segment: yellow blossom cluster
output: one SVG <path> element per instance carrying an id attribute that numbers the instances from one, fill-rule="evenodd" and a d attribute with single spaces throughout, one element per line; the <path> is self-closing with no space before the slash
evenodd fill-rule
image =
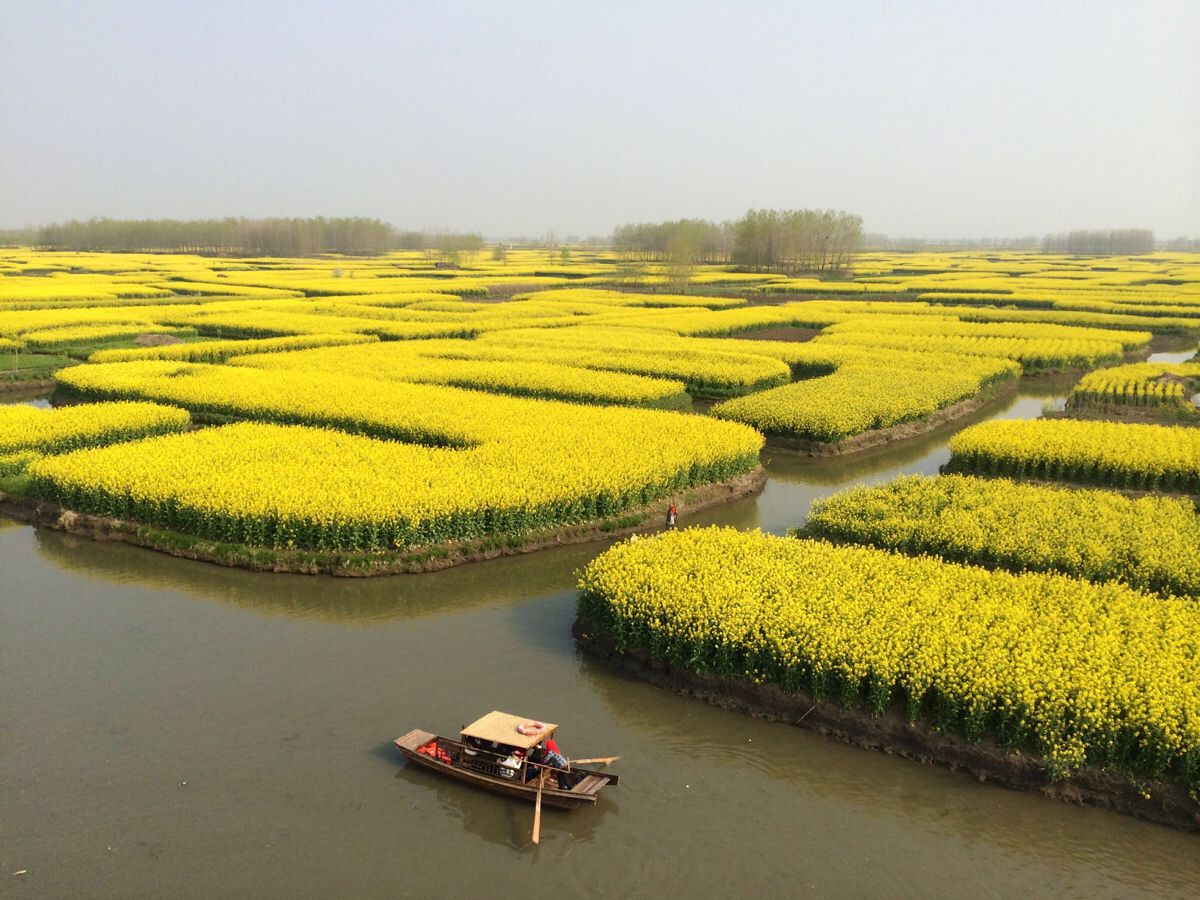
<path id="1" fill-rule="evenodd" d="M 800 535 L 875 546 L 915 555 L 930 553 L 954 561 L 1021 571 L 1057 572 L 1092 581 L 1117 580 L 1146 591 L 1200 598 L 1200 524 L 1193 503 L 1176 498 L 1149 496 L 1134 499 L 1113 491 L 1056 487 L 957 475 L 900 477 L 884 485 L 853 488 L 824 498 L 814 506 Z"/>
<path id="2" fill-rule="evenodd" d="M 1110 407 L 1123 408 L 1136 407 L 1171 413 L 1181 418 L 1193 419 L 1198 414 L 1192 398 L 1200 381 L 1200 363 L 1137 363 L 1101 369 L 1084 375 L 1071 391 L 1066 405 L 1073 409 L 1090 409 Z"/>
<path id="3" fill-rule="evenodd" d="M 204 416 L 323 426 L 381 439 L 346 443 L 330 432 L 314 429 L 203 429 L 174 440 L 128 444 L 111 454 L 83 452 L 38 463 L 30 468 L 38 494 L 77 509 L 123 515 L 219 539 L 287 546 L 289 542 L 318 549 L 378 549 L 476 537 L 483 533 L 516 533 L 616 514 L 685 488 L 730 478 L 757 468 L 762 437 L 749 428 L 704 417 L 635 408 L 586 406 L 326 372 L 146 361 L 78 366 L 60 373 L 61 382 L 87 397 L 135 397 L 172 403 Z M 376 500 L 378 479 L 392 479 L 412 496 L 385 516 Z M 286 481 L 306 498 L 301 506 L 271 507 Z M 182 519 L 172 517 L 199 496 L 211 496 L 216 506 Z M 332 458 L 359 461 L 331 475 Z M 192 482 L 195 491 L 183 491 L 180 479 Z"/>
<path id="4" fill-rule="evenodd" d="M 382 379 L 427 384 L 440 384 L 507 394 L 590 403 L 614 403 L 638 406 L 681 407 L 691 403 L 681 381 L 610 371 L 591 371 L 574 364 L 560 364 L 536 358 L 495 360 L 471 357 L 473 341 L 426 341 L 382 342 L 368 346 L 323 348 L 297 352 L 242 356 L 235 364 L 257 368 L 330 374 L 357 373 Z"/>
<path id="5" fill-rule="evenodd" d="M 822 342 L 809 344 L 811 359 L 808 371 L 817 375 L 765 391 L 725 401 L 712 409 L 712 415 L 749 424 L 768 435 L 830 443 L 863 433 L 929 417 L 941 409 L 979 394 L 987 387 L 1013 381 L 1021 372 L 1019 364 L 1008 359 L 938 353 L 904 353 L 885 351 L 839 353 L 842 348 Z"/>
<path id="6" fill-rule="evenodd" d="M 727 677 L 742 677 L 881 713 L 899 706 L 912 721 L 1041 754 L 1051 775 L 1063 776 L 1084 765 L 1111 766 L 1141 778 L 1166 778 L 1196 788 L 1200 775 L 1200 606 L 1189 600 L 1144 594 L 1116 582 L 1098 584 L 1057 575 L 1000 572 L 875 549 L 712 528 L 686 530 L 614 546 L 584 568 L 579 577 L 580 614 L 615 637 L 620 648 L 644 650 L 673 665 Z"/>
<path id="7" fill-rule="evenodd" d="M 278 353 L 309 348 L 342 346 L 378 342 L 377 336 L 352 333 L 337 334 L 316 334 L 257 339 L 199 341 L 158 346 L 101 350 L 88 355 L 88 362 L 118 362 L 151 359 L 214 363 L 222 363 L 236 356 L 255 354 Z"/>
<path id="8" fill-rule="evenodd" d="M 79 448 L 99 446 L 151 436 L 183 431 L 190 426 L 190 417 L 182 409 L 145 402 L 112 402 L 44 409 L 23 405 L 0 405 L 0 474 L 10 474 L 38 455 L 62 453 Z"/>
<path id="9" fill-rule="evenodd" d="M 1195 493 L 1200 491 L 1200 430 L 1183 426 L 1114 423 L 1110 421 L 1040 420 L 994 420 L 967 428 L 950 439 L 951 468 L 975 473 L 1069 481 L 1126 488 Z"/>

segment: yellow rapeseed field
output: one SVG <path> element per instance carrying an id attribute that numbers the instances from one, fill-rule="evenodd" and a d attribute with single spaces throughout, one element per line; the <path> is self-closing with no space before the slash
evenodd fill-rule
<path id="1" fill-rule="evenodd" d="M 0 405 L 0 474 L 10 474 L 23 468 L 25 464 L 40 455 L 60 453 L 83 447 L 93 447 L 186 430 L 191 422 L 188 414 L 182 409 L 143 402 L 114 402 L 72 406 L 56 409 L 43 409 L 22 405 Z"/>
<path id="2" fill-rule="evenodd" d="M 970 472 L 1071 481 L 1117 487 L 1194 493 L 1200 490 L 1200 430 L 1179 426 L 1064 420 L 992 420 L 966 429 L 950 439 L 951 465 Z"/>
<path id="3" fill-rule="evenodd" d="M 932 553 L 950 560 L 1018 571 L 1055 571 L 1093 581 L 1118 580 L 1142 590 L 1200 598 L 1200 524 L 1193 503 L 1177 498 L 1148 496 L 1134 499 L 1112 491 L 1014 483 L 1008 480 L 947 475 L 902 477 L 884 485 L 853 488 L 825 498 L 815 504 L 800 534 L 875 546 L 912 554 Z"/>
<path id="4" fill-rule="evenodd" d="M 1200 611 L 1193 601 L 1144 594 L 1117 583 L 1096 584 L 1059 575 L 1013 574 L 876 550 L 711 527 L 674 532 L 613 547 L 584 568 L 579 579 L 581 613 L 614 636 L 621 647 L 642 649 L 674 665 L 724 676 L 740 676 L 881 713 L 899 704 L 911 720 L 1041 754 L 1051 775 L 1062 777 L 1085 765 L 1109 766 L 1142 778 L 1166 778 L 1193 788 L 1200 784 Z"/>

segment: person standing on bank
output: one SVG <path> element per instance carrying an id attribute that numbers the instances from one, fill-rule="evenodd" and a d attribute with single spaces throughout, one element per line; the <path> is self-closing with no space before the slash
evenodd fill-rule
<path id="1" fill-rule="evenodd" d="M 676 525 L 677 512 L 675 504 L 672 501 L 667 512 L 666 524 L 668 528 L 674 528 Z"/>

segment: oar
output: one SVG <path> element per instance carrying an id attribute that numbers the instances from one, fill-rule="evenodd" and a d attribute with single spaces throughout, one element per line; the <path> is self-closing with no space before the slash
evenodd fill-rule
<path id="1" fill-rule="evenodd" d="M 592 758 L 571 760 L 571 765 L 593 764 L 600 765 L 606 765 L 615 762 L 621 758 L 620 756 L 609 756 L 611 757 Z"/>
<path id="2" fill-rule="evenodd" d="M 544 778 L 539 778 L 538 788 L 535 806 L 535 812 L 532 836 L 532 841 L 535 845 L 540 843 L 540 825 L 542 798 L 542 791 L 544 783 Z"/>

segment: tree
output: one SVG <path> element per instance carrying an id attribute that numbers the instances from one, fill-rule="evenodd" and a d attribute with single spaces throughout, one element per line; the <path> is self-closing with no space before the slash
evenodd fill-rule
<path id="1" fill-rule="evenodd" d="M 732 262 L 750 270 L 797 274 L 807 272 L 838 271 L 848 266 L 862 245 L 862 220 L 860 216 L 833 210 L 761 210 L 749 211 L 734 224 L 734 240 Z"/>
<path id="2" fill-rule="evenodd" d="M 676 231 L 668 241 L 667 252 L 666 278 L 671 290 L 677 293 L 685 293 L 694 274 L 698 252 L 694 235 L 682 229 Z"/>
<path id="3" fill-rule="evenodd" d="M 1078 230 L 1065 233 L 1047 235 L 1043 242 L 1043 251 L 1048 252 L 1075 255 L 1134 255 L 1154 252 L 1155 240 L 1153 230 L 1128 228 L 1126 229 L 1092 230 Z"/>

